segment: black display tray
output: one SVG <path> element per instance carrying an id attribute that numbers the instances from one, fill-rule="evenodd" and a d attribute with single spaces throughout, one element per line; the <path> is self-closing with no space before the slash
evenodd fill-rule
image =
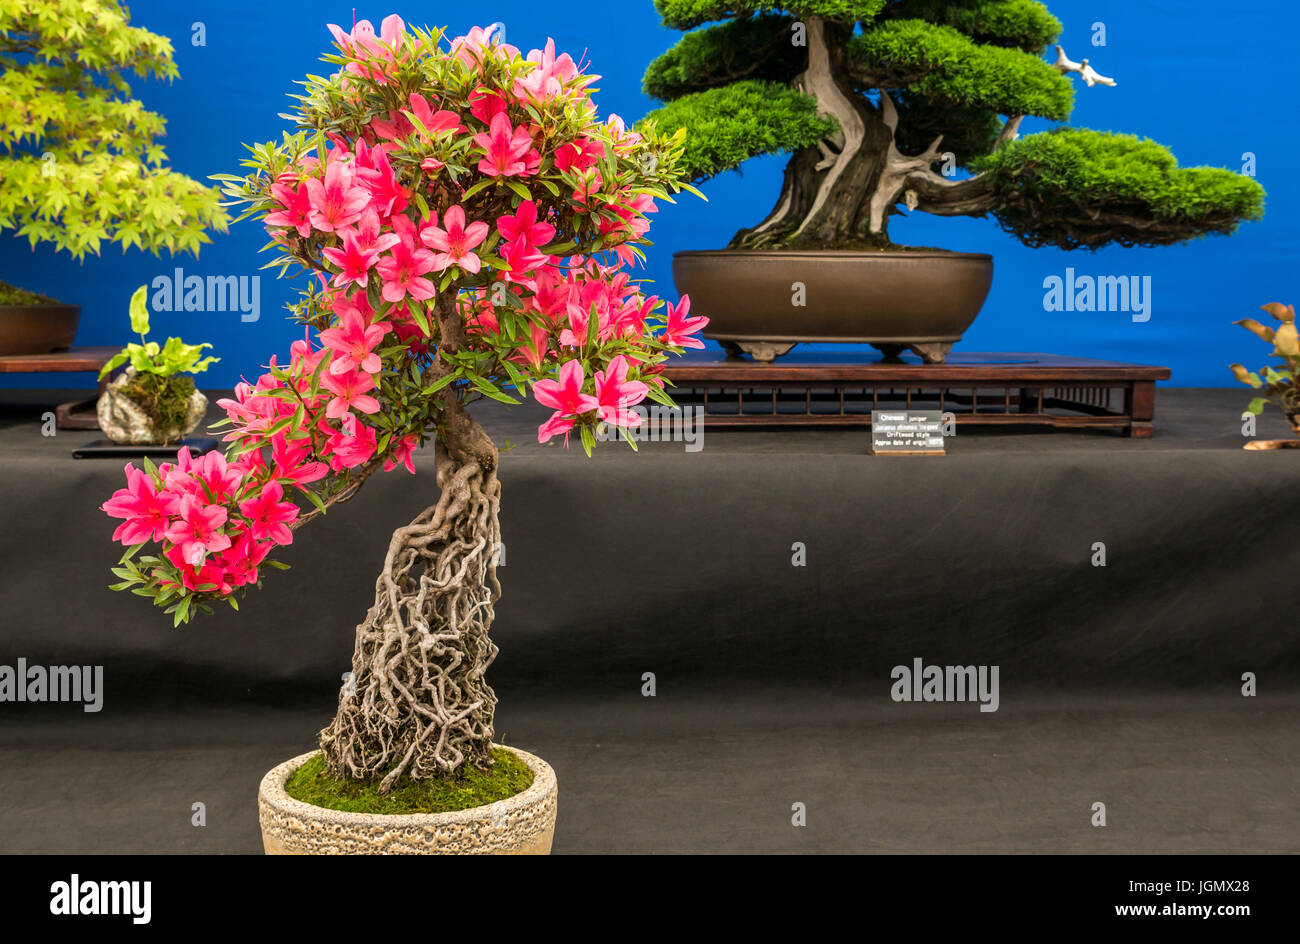
<path id="1" fill-rule="evenodd" d="M 174 459 L 180 448 L 188 446 L 192 455 L 201 455 L 216 449 L 219 445 L 218 440 L 207 437 L 191 437 L 170 445 L 157 445 L 121 444 L 106 440 L 96 440 L 74 450 L 72 456 L 77 459 L 104 458 L 131 458 L 142 457 Z"/>

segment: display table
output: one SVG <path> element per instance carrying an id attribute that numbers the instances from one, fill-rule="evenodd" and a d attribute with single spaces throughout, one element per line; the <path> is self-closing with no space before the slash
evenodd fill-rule
<path id="1" fill-rule="evenodd" d="M 0 373 L 60 373 L 99 372 L 108 361 L 122 349 L 109 347 L 81 347 L 62 352 L 44 354 L 0 356 Z M 58 404 L 55 409 L 57 427 L 63 429 L 99 429 L 96 413 L 97 396 L 90 398 L 84 398 Z M 101 393 L 107 382 L 107 378 L 96 383 Z"/>
<path id="2" fill-rule="evenodd" d="M 488 675 L 501 701 L 497 728 L 509 743 L 543 754 L 556 768 L 562 790 L 555 851 L 1294 852 L 1296 759 L 1300 756 L 1300 650 L 1294 625 L 1295 559 L 1290 542 L 1300 511 L 1300 452 L 1244 452 L 1239 418 L 1250 391 L 1161 389 L 1160 423 L 1152 439 L 1126 440 L 1109 431 L 960 427 L 943 458 L 873 458 L 867 429 L 715 430 L 708 421 L 699 452 L 674 442 L 600 443 L 589 461 L 578 444 L 536 443 L 544 408 L 475 405 L 502 451 L 503 594 L 492 633 L 501 650 Z M 6 396 L 0 414 L 2 662 L 104 665 L 105 710 L 6 704 L 0 712 L 0 766 L 8 772 L 0 825 L 11 850 L 256 852 L 261 847 L 253 801 L 259 776 L 282 759 L 307 749 L 329 717 L 393 529 L 436 498 L 431 448 L 416 455 L 417 471 L 375 474 L 356 498 L 295 533 L 287 572 L 266 572 L 263 590 L 180 629 L 142 598 L 107 591 L 120 550 L 99 505 L 123 484 L 122 463 L 71 460 L 78 436 L 38 434 L 46 392 Z M 902 705 L 890 700 L 891 668 L 913 662 L 1000 666 L 1001 707 L 986 715 L 972 703 Z M 1288 435 L 1284 419 L 1265 413 L 1260 437 Z M 1111 826 L 1089 828 L 1090 804 L 1107 802 Z M 208 803 L 209 827 L 189 826 L 193 802 Z M 808 827 L 789 825 L 794 801 L 807 803 Z M 1241 697 L 1242 673 L 1256 674 L 1259 697 Z M 657 696 L 643 697 L 644 673 L 655 673 Z M 52 835 L 48 811 L 58 810 L 65 828 Z"/>
<path id="3" fill-rule="evenodd" d="M 669 362 L 664 376 L 678 386 L 673 396 L 680 403 L 701 406 L 711 424 L 718 427 L 767 425 L 870 426 L 872 410 L 898 408 L 952 412 L 959 425 L 1033 425 L 1057 428 L 1112 428 L 1132 437 L 1152 436 L 1156 381 L 1171 379 L 1169 368 L 1039 353 L 952 354 L 945 364 L 932 365 L 910 360 L 864 362 L 858 352 L 787 356 L 768 364 L 707 351 L 692 351 Z"/>

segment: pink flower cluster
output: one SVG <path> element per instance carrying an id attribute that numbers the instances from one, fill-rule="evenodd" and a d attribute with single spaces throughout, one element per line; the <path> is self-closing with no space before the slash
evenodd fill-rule
<path id="1" fill-rule="evenodd" d="M 165 543 L 164 555 L 179 572 L 185 590 L 228 594 L 238 587 L 258 581 L 258 569 L 274 546 L 291 544 L 294 536 L 289 526 L 300 514 L 295 503 L 284 500 L 283 486 L 274 478 L 259 484 L 248 463 L 228 463 L 220 452 L 193 459 L 187 447 L 180 449 L 176 464 L 166 463 L 149 472 L 126 465 L 127 485 L 102 506 L 107 515 L 124 520 L 112 537 L 129 546 L 152 541 Z"/>
<path id="2" fill-rule="evenodd" d="M 636 426 L 640 417 L 631 408 L 661 387 L 661 354 L 696 346 L 706 319 L 689 316 L 689 300 L 662 305 L 625 272 L 656 203 L 639 180 L 644 139 L 615 116 L 601 123 L 590 99 L 591 76 L 549 42 L 526 57 L 477 28 L 440 51 L 408 32 L 400 17 L 390 16 L 378 32 L 364 20 L 349 32 L 330 26 L 345 65 L 336 80 L 357 121 L 350 131 L 263 160 L 268 173 L 248 177 L 248 197 L 287 256 L 311 267 L 321 284 L 309 299 L 306 337 L 292 344 L 287 365 L 276 364 L 217 404 L 228 413 L 230 453 L 194 459 L 183 449 L 177 463 L 145 471 L 127 466 L 127 485 L 102 507 L 123 522 L 114 534 L 123 544 L 162 543 L 161 584 L 222 597 L 251 582 L 274 546 L 290 544 L 299 507 L 287 497 L 295 491 L 318 498 L 361 467 L 416 470 L 412 454 L 431 432 L 432 398 L 422 388 L 439 364 L 435 314 L 455 302 L 479 374 L 461 376 L 458 397 L 508 382 L 553 412 L 537 431 L 541 442 L 582 425 Z M 425 91 L 397 94 L 419 80 Z M 448 94 L 448 83 L 469 92 Z"/>

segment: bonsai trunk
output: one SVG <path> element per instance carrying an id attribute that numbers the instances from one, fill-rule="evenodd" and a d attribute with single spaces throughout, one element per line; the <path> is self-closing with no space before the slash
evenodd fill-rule
<path id="1" fill-rule="evenodd" d="M 817 99 L 821 113 L 835 117 L 840 127 L 839 133 L 795 154 L 786 168 L 781 196 L 769 216 L 756 227 L 739 231 L 728 246 L 733 249 L 794 248 L 889 248 L 887 221 L 898 201 L 938 215 L 981 215 L 994 205 L 986 182 L 977 177 L 950 181 L 933 172 L 932 165 L 940 159 L 940 136 L 921 155 L 907 156 L 898 151 L 894 140 L 899 116 L 886 90 L 881 89 L 878 108 L 857 89 L 871 84 L 862 74 L 851 72 L 843 53 L 852 35 L 849 28 L 815 18 L 807 19 L 808 67 L 791 85 Z"/>
<path id="2" fill-rule="evenodd" d="M 403 774 L 415 779 L 455 775 L 468 763 L 480 768 L 490 767 L 495 695 L 484 676 L 497 651 L 488 635 L 500 589 L 495 573 L 499 538 L 497 452 L 489 437 L 456 400 L 448 401 L 435 446 L 439 500 L 406 526 L 394 532 L 375 591 L 375 600 L 356 632 L 351 677 L 341 690 L 336 718 L 320 735 L 319 743 L 331 773 L 353 779 L 382 779 L 379 790 L 385 794 Z"/>

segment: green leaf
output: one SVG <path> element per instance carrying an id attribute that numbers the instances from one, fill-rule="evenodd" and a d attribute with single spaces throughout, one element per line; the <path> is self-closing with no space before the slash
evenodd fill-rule
<path id="1" fill-rule="evenodd" d="M 99 373 L 98 379 L 102 379 L 127 361 L 128 355 L 125 350 L 113 356 L 104 366 Z"/>
<path id="2" fill-rule="evenodd" d="M 150 329 L 149 316 L 147 304 L 147 285 L 142 285 L 133 293 L 130 303 L 129 313 L 133 332 L 143 336 L 147 335 Z"/>

